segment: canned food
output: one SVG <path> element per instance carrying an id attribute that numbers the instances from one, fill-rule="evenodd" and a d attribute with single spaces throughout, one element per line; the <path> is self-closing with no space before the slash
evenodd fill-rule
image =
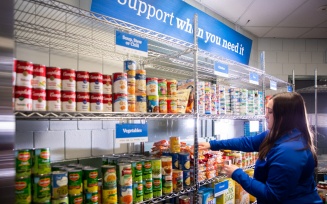
<path id="1" fill-rule="evenodd" d="M 76 74 L 74 69 L 63 69 L 61 70 L 61 74 L 62 90 L 65 91 L 69 91 L 76 92 Z"/>
<path id="2" fill-rule="evenodd" d="M 143 201 L 143 195 L 144 197 L 143 189 L 143 185 L 142 181 L 140 182 L 134 182 L 133 185 L 133 203 L 142 203 Z"/>
<path id="3" fill-rule="evenodd" d="M 179 204 L 190 204 L 190 197 L 185 195 L 181 196 L 179 198 Z"/>
<path id="4" fill-rule="evenodd" d="M 117 204 L 118 202 L 117 191 L 117 187 L 109 189 L 103 189 L 102 192 L 102 203 L 105 204 Z"/>
<path id="5" fill-rule="evenodd" d="M 134 95 L 128 95 L 127 99 L 128 97 L 128 111 L 131 112 L 135 112 L 136 106 L 135 108 L 136 100 L 136 96 Z"/>
<path id="6" fill-rule="evenodd" d="M 144 189 L 143 193 L 143 197 L 144 201 L 153 199 L 153 192 L 152 183 L 152 179 L 145 179 L 144 182 L 143 189 Z"/>
<path id="7" fill-rule="evenodd" d="M 174 192 L 178 192 L 182 190 L 183 190 L 183 171 L 181 170 L 173 169 L 172 182 L 173 180 L 173 190 Z"/>
<path id="8" fill-rule="evenodd" d="M 128 111 L 128 107 L 127 94 L 123 94 L 117 93 L 119 94 L 113 94 L 113 111 L 116 112 L 126 112 Z"/>
<path id="9" fill-rule="evenodd" d="M 51 200 L 52 204 L 69 204 L 69 200 L 67 196 L 65 197 L 53 199 L 52 198 L 52 202 Z"/>
<path id="10" fill-rule="evenodd" d="M 146 78 L 146 95 L 149 96 L 158 96 L 158 78 L 154 77 L 152 78 Z"/>
<path id="11" fill-rule="evenodd" d="M 103 111 L 103 94 L 99 93 L 90 93 L 90 103 L 91 111 L 99 112 Z"/>
<path id="12" fill-rule="evenodd" d="M 167 109 L 168 113 L 177 113 L 177 101 L 176 97 L 172 96 L 168 96 L 167 99 Z"/>
<path id="13" fill-rule="evenodd" d="M 62 111 L 64 111 L 71 112 L 76 111 L 76 92 L 70 91 L 62 91 L 61 94 L 61 99 Z"/>
<path id="14" fill-rule="evenodd" d="M 124 63 L 124 71 L 126 71 L 126 72 L 130 70 L 136 70 L 137 64 L 136 66 L 136 62 L 132 60 L 125 60 Z"/>
<path id="15" fill-rule="evenodd" d="M 89 92 L 90 88 L 89 90 L 89 72 L 85 71 L 76 71 L 76 92 Z"/>
<path id="16" fill-rule="evenodd" d="M 15 86 L 15 93 L 14 97 L 15 99 L 15 105 L 14 103 L 15 110 L 30 111 L 32 110 L 32 89 L 28 87 L 19 86 Z"/>
<path id="17" fill-rule="evenodd" d="M 83 194 L 78 194 L 80 195 L 71 195 L 67 196 L 69 197 L 69 204 L 83 204 L 84 200 L 83 198 Z"/>
<path id="18" fill-rule="evenodd" d="M 136 80 L 133 76 L 133 78 L 127 78 L 127 93 L 131 95 L 135 95 L 135 86 Z"/>
<path id="19" fill-rule="evenodd" d="M 130 186 L 120 186 L 120 199 L 119 197 L 120 202 L 118 203 L 127 204 L 132 204 L 133 202 L 133 190 L 132 185 Z"/>
<path id="20" fill-rule="evenodd" d="M 33 65 L 32 62 L 18 60 L 17 59 L 15 64 L 16 66 L 16 85 L 18 86 L 22 86 L 32 88 L 33 69 Z"/>
<path id="21" fill-rule="evenodd" d="M 159 96 L 159 112 L 162 113 L 166 113 L 168 112 L 167 105 L 167 97 L 165 96 Z"/>
<path id="22" fill-rule="evenodd" d="M 16 177 L 15 184 L 15 203 L 20 204 L 20 203 L 27 204 L 31 203 L 32 199 L 31 192 L 31 181 L 30 177 Z"/>
<path id="23" fill-rule="evenodd" d="M 113 93 L 118 94 L 118 93 L 123 94 L 127 94 L 127 74 L 125 73 L 119 72 L 117 73 L 113 73 Z"/>
<path id="24" fill-rule="evenodd" d="M 170 153 L 170 155 L 172 158 L 172 163 L 173 169 L 179 169 L 179 154 L 177 153 Z"/>
<path id="25" fill-rule="evenodd" d="M 173 193 L 173 184 L 172 180 L 166 179 L 165 177 L 167 176 L 163 176 L 162 183 L 162 193 L 165 195 Z M 170 178 L 172 177 L 170 176 L 169 176 Z"/>
<path id="26" fill-rule="evenodd" d="M 35 174 L 39 175 L 42 174 L 49 174 L 51 173 L 50 154 L 50 149 L 48 148 L 40 148 L 34 150 L 33 158 L 33 162 L 32 173 Z"/>
<path id="27" fill-rule="evenodd" d="M 116 170 L 116 166 L 112 165 L 103 165 L 101 167 L 103 178 L 102 185 L 103 183 L 103 189 L 107 190 L 108 189 L 112 189 L 117 188 L 117 179 Z"/>
<path id="28" fill-rule="evenodd" d="M 146 99 L 146 95 L 139 95 L 141 96 L 136 96 L 136 100 L 135 109 L 136 112 L 140 112 L 144 113 L 147 112 L 147 106 Z"/>
<path id="29" fill-rule="evenodd" d="M 191 184 L 190 170 L 183 170 L 183 186 L 185 187 L 189 187 Z"/>
<path id="30" fill-rule="evenodd" d="M 37 89 L 33 88 L 32 91 L 32 110 L 35 111 L 46 111 L 46 90 L 44 89 Z"/>
<path id="31" fill-rule="evenodd" d="M 56 90 L 61 91 L 61 69 L 58 67 L 46 67 L 46 89 L 49 90 Z"/>
<path id="32" fill-rule="evenodd" d="M 112 112 L 113 108 L 112 110 L 112 94 L 103 94 L 103 110 L 106 112 Z"/>
<path id="33" fill-rule="evenodd" d="M 84 178 L 83 179 L 84 187 L 84 191 L 88 193 L 94 193 L 98 191 L 98 170 L 97 168 L 89 167 L 85 167 L 83 170 L 83 174 Z"/>
<path id="34" fill-rule="evenodd" d="M 33 64 L 33 75 L 32 84 L 32 88 L 39 89 L 46 89 L 46 69 L 45 65 L 35 64 Z"/>
<path id="35" fill-rule="evenodd" d="M 143 178 L 143 162 L 141 161 L 132 161 L 132 168 L 133 182 L 142 182 Z"/>
<path id="36" fill-rule="evenodd" d="M 152 174 L 153 178 L 160 178 L 161 180 L 161 160 L 156 158 L 151 160 L 152 164 Z"/>
<path id="37" fill-rule="evenodd" d="M 137 96 L 142 95 L 146 95 L 146 71 L 144 70 L 139 70 L 141 69 L 137 70 L 136 69 L 136 74 L 135 79 L 136 79 L 135 83 L 136 89 L 135 88 L 135 93 Z"/>
<path id="38" fill-rule="evenodd" d="M 127 78 L 134 78 L 135 80 L 136 74 L 136 70 L 130 70 L 128 71 L 127 72 Z"/>
<path id="39" fill-rule="evenodd" d="M 154 198 L 159 197 L 163 196 L 162 195 L 162 179 L 160 178 L 153 178 L 153 196 Z"/>
<path id="40" fill-rule="evenodd" d="M 52 198 L 54 199 L 58 199 L 64 197 L 66 197 L 68 194 L 68 183 L 67 172 L 63 171 L 56 171 L 52 172 L 52 177 L 51 181 L 52 185 Z"/>
<path id="41" fill-rule="evenodd" d="M 190 154 L 186 152 L 181 152 L 183 153 L 179 153 L 179 169 L 184 170 L 189 170 L 190 168 Z"/>
<path id="42" fill-rule="evenodd" d="M 147 96 L 147 112 L 159 113 L 159 97 L 154 95 L 150 95 L 152 96 Z"/>
<path id="43" fill-rule="evenodd" d="M 15 161 L 16 167 L 16 176 L 19 177 L 27 177 L 31 175 L 32 162 L 31 157 L 31 150 L 27 149 L 22 149 L 20 150 L 16 150 L 15 153 L 15 157 L 16 163 Z"/>
<path id="44" fill-rule="evenodd" d="M 90 88 L 90 92 L 93 93 L 98 93 L 102 94 L 103 92 L 103 75 L 101 73 L 97 72 L 91 72 L 90 74 L 89 72 Z"/>
<path id="45" fill-rule="evenodd" d="M 83 111 L 85 112 L 90 111 L 90 97 L 89 92 L 76 92 L 76 110 L 79 111 Z"/>
<path id="46" fill-rule="evenodd" d="M 47 110 L 50 111 L 61 111 L 61 91 L 57 90 L 46 90 L 47 98 Z"/>
<path id="47" fill-rule="evenodd" d="M 33 183 L 33 202 L 36 203 L 50 203 L 51 197 L 51 178 L 50 174 L 45 175 L 41 174 L 41 175 L 34 176 Z"/>
<path id="48" fill-rule="evenodd" d="M 143 161 L 143 167 L 142 171 L 143 175 L 143 180 L 146 179 L 152 179 L 152 164 L 151 160 L 147 160 Z"/>
<path id="49" fill-rule="evenodd" d="M 172 157 L 170 156 L 163 156 L 161 157 L 162 165 L 162 173 L 163 177 L 165 175 L 170 175 L 171 177 L 172 173 Z"/>
<path id="50" fill-rule="evenodd" d="M 176 136 L 171 136 L 170 139 L 170 152 L 173 153 L 179 153 L 180 151 L 180 137 Z"/>
<path id="51" fill-rule="evenodd" d="M 73 169 L 68 171 L 68 191 L 69 195 L 79 195 L 83 193 L 83 182 L 82 184 L 83 179 L 82 170 Z"/>
<path id="52" fill-rule="evenodd" d="M 159 96 L 166 96 L 167 94 L 167 80 L 165 79 L 158 79 L 158 92 Z"/>
<path id="53" fill-rule="evenodd" d="M 173 96 L 177 95 L 177 81 L 174 79 L 171 79 L 167 80 L 167 93 L 169 96 Z"/>
<path id="54" fill-rule="evenodd" d="M 120 163 L 118 164 L 119 168 L 119 181 L 121 186 L 132 186 L 132 167 L 130 163 Z"/>
<path id="55" fill-rule="evenodd" d="M 99 199 L 98 194 L 98 192 L 94 192 L 92 193 L 85 193 L 85 197 L 84 201 L 86 201 L 83 203 L 88 204 L 98 204 Z"/>
<path id="56" fill-rule="evenodd" d="M 112 79 L 111 75 L 103 75 L 103 94 L 112 94 Z"/>
<path id="57" fill-rule="evenodd" d="M 51 171 L 58 171 L 63 168 L 65 167 L 61 165 L 55 165 L 51 167 Z"/>

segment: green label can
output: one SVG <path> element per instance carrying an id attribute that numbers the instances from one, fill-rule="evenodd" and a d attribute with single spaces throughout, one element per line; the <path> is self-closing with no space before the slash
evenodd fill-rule
<path id="1" fill-rule="evenodd" d="M 51 197 L 51 174 L 43 175 L 42 174 L 38 176 L 35 175 L 33 179 L 33 202 L 36 203 L 50 203 Z"/>
<path id="2" fill-rule="evenodd" d="M 116 170 L 116 166 L 112 165 L 103 165 L 102 167 L 101 165 L 102 175 L 103 178 L 102 183 L 103 189 L 110 189 L 117 188 L 117 179 Z"/>
<path id="3" fill-rule="evenodd" d="M 148 179 L 152 179 L 152 164 L 151 160 L 144 160 L 143 163 L 143 172 L 142 170 L 143 176 L 143 180 Z"/>
<path id="4" fill-rule="evenodd" d="M 143 183 L 141 182 L 134 182 L 133 185 L 133 203 L 142 203 L 143 201 L 143 194 L 144 196 L 143 189 Z"/>
<path id="5" fill-rule="evenodd" d="M 82 204 L 84 203 L 83 194 L 79 194 L 81 195 L 69 195 L 69 204 Z"/>
<path id="6" fill-rule="evenodd" d="M 31 181 L 30 177 L 16 177 L 15 184 L 15 204 L 27 204 L 31 203 L 32 198 L 31 193 Z"/>
<path id="7" fill-rule="evenodd" d="M 161 171 L 161 159 L 158 159 L 156 158 L 151 160 L 152 164 L 152 174 L 153 178 L 160 178 L 160 180 L 162 176 Z"/>
<path id="8" fill-rule="evenodd" d="M 16 162 L 15 160 L 16 166 L 16 176 L 19 177 L 27 177 L 31 175 L 31 170 L 32 164 L 31 153 L 32 151 L 28 149 L 24 149 L 20 150 L 16 150 L 15 152 L 15 156 Z"/>
<path id="9" fill-rule="evenodd" d="M 133 182 L 142 182 L 143 178 L 142 175 L 143 177 L 143 171 L 142 173 L 143 169 L 142 170 L 143 166 L 143 162 L 141 161 L 132 161 L 132 168 Z"/>
<path id="10" fill-rule="evenodd" d="M 173 188 L 172 175 L 166 176 L 168 175 L 163 175 L 162 178 L 162 193 L 165 195 L 173 193 Z"/>
<path id="11" fill-rule="evenodd" d="M 33 162 L 32 173 L 35 174 L 39 175 L 42 174 L 49 174 L 51 173 L 50 154 L 50 149 L 48 148 L 41 148 L 39 149 L 35 149 L 33 155 Z"/>
<path id="12" fill-rule="evenodd" d="M 154 198 L 161 197 L 162 195 L 162 182 L 161 178 L 153 178 L 153 196 Z"/>
<path id="13" fill-rule="evenodd" d="M 52 199 L 52 204 L 69 204 L 69 200 L 67 196 L 65 197 L 54 199 Z"/>
<path id="14" fill-rule="evenodd" d="M 83 169 L 84 183 L 84 189 L 86 193 L 94 193 L 98 192 L 98 170 L 97 168 L 87 167 Z"/>
<path id="15" fill-rule="evenodd" d="M 144 189 L 143 193 L 143 197 L 144 201 L 153 199 L 153 194 L 152 179 L 148 179 L 144 180 L 143 190 Z"/>
<path id="16" fill-rule="evenodd" d="M 85 193 L 85 200 L 84 198 L 85 202 L 83 203 L 88 204 L 97 204 L 99 203 L 98 192 L 95 192 L 91 193 Z"/>
<path id="17" fill-rule="evenodd" d="M 82 179 L 83 181 L 82 174 L 82 170 L 73 169 L 68 171 L 68 191 L 69 195 L 79 195 L 83 193 L 83 186 Z"/>

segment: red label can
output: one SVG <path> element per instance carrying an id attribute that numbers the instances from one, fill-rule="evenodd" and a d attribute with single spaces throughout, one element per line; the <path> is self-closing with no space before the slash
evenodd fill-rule
<path id="1" fill-rule="evenodd" d="M 61 92 L 58 90 L 46 90 L 47 107 L 47 110 L 50 111 L 61 111 Z"/>
<path id="2" fill-rule="evenodd" d="M 30 87 L 16 86 L 15 89 L 15 105 L 14 103 L 15 110 L 30 111 L 32 110 L 32 90 Z"/>
<path id="3" fill-rule="evenodd" d="M 61 69 L 58 67 L 46 67 L 46 86 L 48 90 L 57 90 L 61 91 Z"/>
<path id="4" fill-rule="evenodd" d="M 76 110 L 79 111 L 90 111 L 90 97 L 89 92 L 77 92 L 76 95 Z"/>
<path id="5" fill-rule="evenodd" d="M 127 94 L 127 73 L 124 73 L 120 72 L 118 73 L 113 73 L 113 93 L 117 94 L 121 93 L 122 94 Z"/>
<path id="6" fill-rule="evenodd" d="M 76 90 L 76 75 L 75 70 L 71 69 L 62 69 L 61 72 L 62 90 L 63 91 L 71 91 L 75 92 Z"/>
<path id="7" fill-rule="evenodd" d="M 112 79 L 111 75 L 103 75 L 103 94 L 112 94 Z"/>
<path id="8" fill-rule="evenodd" d="M 158 78 L 146 78 L 146 92 L 147 96 L 158 96 Z"/>
<path id="9" fill-rule="evenodd" d="M 46 69 L 45 65 L 35 64 L 33 64 L 33 75 L 32 84 L 32 88 L 41 89 L 46 89 Z"/>
<path id="10" fill-rule="evenodd" d="M 127 112 L 128 110 L 127 94 L 113 94 L 113 111 L 116 112 Z"/>
<path id="11" fill-rule="evenodd" d="M 76 93 L 72 91 L 62 91 L 61 94 L 62 110 L 63 111 L 76 111 Z"/>
<path id="12" fill-rule="evenodd" d="M 104 111 L 103 110 L 103 94 L 99 93 L 90 93 L 90 103 L 91 111 L 100 112 Z"/>
<path id="13" fill-rule="evenodd" d="M 89 92 L 89 72 L 85 71 L 76 71 L 76 91 L 79 92 Z"/>
<path id="14" fill-rule="evenodd" d="M 32 110 L 35 111 L 46 111 L 46 93 L 45 89 L 37 89 L 33 88 L 32 91 Z"/>
<path id="15" fill-rule="evenodd" d="M 106 112 L 112 112 L 112 94 L 103 94 L 103 111 Z"/>
<path id="16" fill-rule="evenodd" d="M 189 196 L 183 195 L 184 196 L 180 196 L 179 199 L 179 204 L 190 204 L 191 203 L 190 200 L 191 200 Z"/>
<path id="17" fill-rule="evenodd" d="M 32 88 L 33 69 L 33 65 L 32 62 L 17 60 L 16 63 L 16 86 L 20 86 Z"/>
<path id="18" fill-rule="evenodd" d="M 95 93 L 101 93 L 102 95 L 103 91 L 103 75 L 101 73 L 95 72 L 91 72 L 90 74 L 89 72 L 90 82 L 90 92 Z"/>

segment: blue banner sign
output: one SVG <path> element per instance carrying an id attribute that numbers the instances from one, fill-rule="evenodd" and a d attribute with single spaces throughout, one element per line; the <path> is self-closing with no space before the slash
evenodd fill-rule
<path id="1" fill-rule="evenodd" d="M 270 89 L 273 90 L 277 90 L 277 82 L 270 80 Z"/>
<path id="2" fill-rule="evenodd" d="M 229 184 L 228 180 L 225 180 L 225 181 L 218 183 L 217 182 L 214 186 L 214 197 L 217 197 L 225 193 L 226 192 L 227 192 L 229 185 Z"/>
<path id="3" fill-rule="evenodd" d="M 148 140 L 148 124 L 146 123 L 144 124 L 116 124 L 116 140 L 114 140 L 118 143 L 126 143 L 143 142 L 147 142 Z"/>
<path id="4" fill-rule="evenodd" d="M 214 74 L 220 76 L 224 77 L 228 77 L 229 75 L 228 65 L 217 62 L 215 62 L 214 65 Z"/>
<path id="5" fill-rule="evenodd" d="M 97 13 L 118 19 L 173 37 L 193 44 L 193 18 L 196 13 L 198 16 L 198 30 L 196 34 L 198 38 L 198 45 L 200 49 L 207 51 L 244 64 L 248 64 L 250 56 L 252 44 L 252 40 L 241 34 L 214 18 L 181 0 L 97 0 L 92 0 L 91 11 Z"/>
<path id="6" fill-rule="evenodd" d="M 253 84 L 259 85 L 259 78 L 258 74 L 254 72 L 250 72 L 249 78 L 249 82 Z"/>
<path id="7" fill-rule="evenodd" d="M 287 86 L 287 92 L 293 92 L 293 87 L 291 86 Z"/>
<path id="8" fill-rule="evenodd" d="M 126 53 L 135 54 L 140 56 L 147 57 L 148 55 L 148 40 L 143 38 L 138 37 L 134 35 L 133 35 L 118 31 L 116 31 L 116 51 L 122 53 Z"/>

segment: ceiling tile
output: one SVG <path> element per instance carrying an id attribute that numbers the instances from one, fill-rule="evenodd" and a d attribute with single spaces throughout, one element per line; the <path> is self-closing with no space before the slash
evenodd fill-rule
<path id="1" fill-rule="evenodd" d="M 270 31 L 264 36 L 263 37 L 281 38 L 297 38 L 308 31 L 310 29 L 308 28 L 275 28 Z"/>
<path id="2" fill-rule="evenodd" d="M 302 38 L 326 38 L 327 34 L 327 28 L 315 28 L 311 30 L 303 35 L 299 36 Z"/>
<path id="3" fill-rule="evenodd" d="M 243 29 L 248 31 L 258 37 L 264 37 L 264 35 L 272 28 L 270 27 L 257 27 L 245 26 L 247 27 L 242 27 Z"/>

